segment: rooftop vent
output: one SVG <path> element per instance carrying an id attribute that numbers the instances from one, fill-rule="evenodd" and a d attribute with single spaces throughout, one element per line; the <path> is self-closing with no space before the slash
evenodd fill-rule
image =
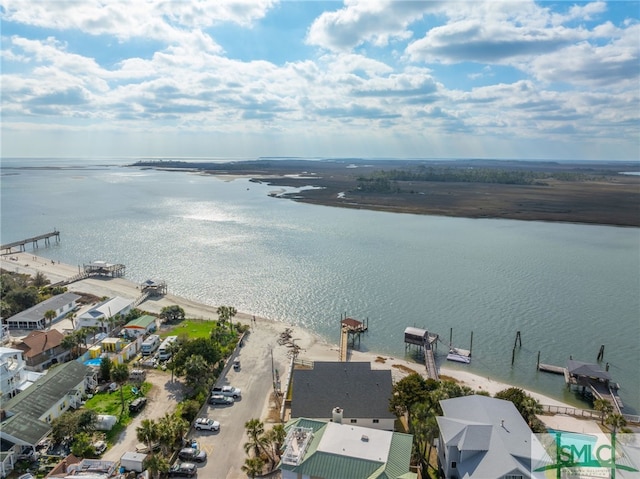
<path id="1" fill-rule="evenodd" d="M 361 439 L 363 442 L 367 442 L 369 441 L 369 437 L 367 435 L 363 435 L 362 434 Z"/>

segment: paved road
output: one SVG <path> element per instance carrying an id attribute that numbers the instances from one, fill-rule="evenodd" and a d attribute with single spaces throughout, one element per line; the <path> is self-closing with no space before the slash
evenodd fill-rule
<path id="1" fill-rule="evenodd" d="M 273 343 L 255 341 L 250 335 L 245 340 L 245 346 L 238 349 L 237 355 L 231 358 L 231 362 L 236 356 L 241 362 L 241 368 L 238 372 L 231 368 L 219 378 L 218 385 L 230 385 L 242 389 L 242 398 L 231 406 L 206 405 L 202 411 L 206 416 L 221 422 L 220 432 L 200 431 L 192 430 L 191 437 L 196 438 L 208 455 L 208 461 L 200 466 L 198 478 L 246 479 L 247 475 L 241 469 L 246 457 L 243 446 L 248 441 L 243 425 L 250 419 L 257 418 L 265 421 L 265 428 L 269 427 L 267 420 L 272 389 L 272 348 L 273 350 L 273 364 L 282 377 L 286 372 L 287 364 L 287 347 L 278 346 L 274 335 Z"/>

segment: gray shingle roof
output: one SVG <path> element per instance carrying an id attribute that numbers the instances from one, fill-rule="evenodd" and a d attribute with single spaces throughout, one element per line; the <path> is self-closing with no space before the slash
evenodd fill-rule
<path id="1" fill-rule="evenodd" d="M 6 319 L 13 321 L 37 321 L 43 318 L 46 311 L 51 310 L 56 310 L 81 298 L 79 295 L 67 292 L 60 295 L 54 296 L 42 302 L 37 304 L 30 308 Z"/>
<path id="2" fill-rule="evenodd" d="M 315 362 L 312 370 L 296 369 L 293 373 L 293 388 L 291 414 L 292 418 L 304 417 L 311 418 L 330 418 L 333 408 L 338 407 L 344 409 L 344 418 L 365 418 L 386 419 L 395 417 L 389 410 L 389 400 L 392 394 L 392 378 L 390 370 L 372 370 L 369 362 Z"/>

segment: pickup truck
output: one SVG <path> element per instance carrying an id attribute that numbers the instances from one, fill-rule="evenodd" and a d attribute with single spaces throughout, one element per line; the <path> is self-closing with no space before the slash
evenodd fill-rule
<path id="1" fill-rule="evenodd" d="M 241 397 L 241 389 L 230 386 L 217 386 L 212 388 L 211 394 L 217 395 L 221 395 L 237 399 Z"/>

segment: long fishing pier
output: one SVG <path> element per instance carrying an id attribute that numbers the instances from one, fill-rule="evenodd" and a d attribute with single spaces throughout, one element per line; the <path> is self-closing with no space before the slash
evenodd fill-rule
<path id="1" fill-rule="evenodd" d="M 60 240 L 60 232 L 54 228 L 54 231 L 49 233 L 42 234 L 37 236 L 6 244 L 0 246 L 0 250 L 4 251 L 3 255 L 4 254 L 11 254 L 14 248 L 18 247 L 20 252 L 26 251 L 26 246 L 29 242 L 33 245 L 34 249 L 38 248 L 38 241 L 44 240 L 45 247 L 46 246 L 50 245 L 50 239 L 55 238 L 58 243 Z"/>

